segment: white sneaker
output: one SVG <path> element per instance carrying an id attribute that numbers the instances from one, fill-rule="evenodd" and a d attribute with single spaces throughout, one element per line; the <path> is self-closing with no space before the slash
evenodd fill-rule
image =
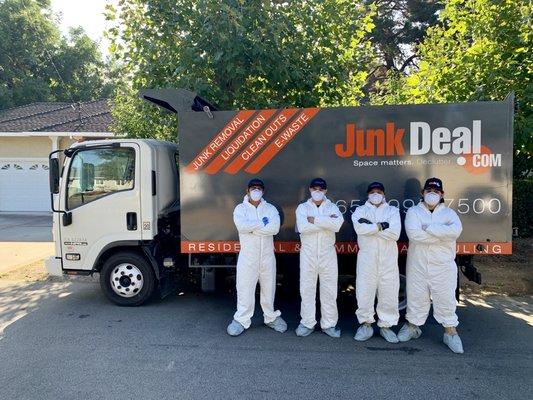
<path id="1" fill-rule="evenodd" d="M 365 341 L 369 339 L 373 336 L 374 332 L 372 326 L 369 324 L 363 323 L 358 329 L 354 337 L 355 340 L 360 341 Z"/>
<path id="2" fill-rule="evenodd" d="M 416 339 L 420 337 L 422 332 L 420 328 L 416 326 L 406 322 L 402 327 L 399 332 L 397 336 L 398 340 L 401 342 L 406 342 L 412 339 Z"/>
<path id="3" fill-rule="evenodd" d="M 460 354 L 464 353 L 462 342 L 458 334 L 451 335 L 444 332 L 443 341 L 454 353 Z"/>

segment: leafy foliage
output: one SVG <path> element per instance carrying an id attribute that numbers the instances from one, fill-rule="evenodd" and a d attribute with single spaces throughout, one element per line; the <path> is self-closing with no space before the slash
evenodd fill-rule
<path id="1" fill-rule="evenodd" d="M 448 0 L 439 16 L 439 25 L 428 29 L 427 35 L 418 48 L 421 58 L 418 71 L 406 76 L 395 72 L 389 73 L 388 78 L 379 88 L 379 94 L 372 99 L 377 103 L 391 104 L 475 101 L 480 100 L 502 100 L 509 92 L 514 91 L 520 108 L 515 116 L 515 159 L 514 172 L 516 177 L 528 176 L 533 170 L 533 141 L 531 135 L 533 128 L 533 89 L 531 81 L 533 70 L 531 39 L 531 2 L 527 0 Z"/>
<path id="2" fill-rule="evenodd" d="M 111 86 L 104 78 L 105 67 L 96 43 L 87 36 L 81 28 L 72 29 L 68 37 L 62 37 L 58 29 L 56 18 L 50 11 L 50 2 L 46 0 L 2 0 L 0 4 L 0 83 L 0 109 L 16 106 L 38 101 L 79 101 L 105 97 L 110 94 Z"/>
<path id="3" fill-rule="evenodd" d="M 533 233 L 533 215 L 531 212 L 531 199 L 533 196 L 533 179 L 529 178 L 524 179 L 514 179 L 513 206 L 513 226 L 518 229 L 518 234 L 522 237 L 530 237 Z"/>
<path id="4" fill-rule="evenodd" d="M 108 18 L 116 24 L 109 32 L 112 53 L 122 64 L 128 87 L 116 96 L 114 116 L 117 122 L 117 130 L 133 136 L 155 136 L 161 138 L 172 138 L 175 133 L 171 123 L 160 124 L 162 116 L 154 110 L 145 118 L 139 116 L 147 110 L 134 95 L 141 88 L 181 87 L 192 90 L 223 109 L 354 104 L 363 96 L 362 87 L 367 75 L 366 66 L 372 58 L 371 44 L 364 38 L 372 28 L 373 7 L 355 4 L 348 0 L 307 1 L 303 0 L 286 1 L 202 0 L 191 2 L 187 0 L 122 0 L 117 9 L 108 6 Z"/>

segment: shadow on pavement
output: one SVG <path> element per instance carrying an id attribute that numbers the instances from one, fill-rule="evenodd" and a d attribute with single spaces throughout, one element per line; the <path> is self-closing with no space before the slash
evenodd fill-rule
<path id="1" fill-rule="evenodd" d="M 4 398 L 84 398 L 131 399 L 134 393 L 136 398 L 179 399 L 198 398 L 444 398 L 451 399 L 532 398 L 531 381 L 526 377 L 533 360 L 533 331 L 526 321 L 512 314 L 530 312 L 528 300 L 509 303 L 503 300 L 489 299 L 487 307 L 467 301 L 459 308 L 460 330 L 466 350 L 465 355 L 453 355 L 442 343 L 442 328 L 431 318 L 423 328 L 423 337 L 404 344 L 391 345 L 377 335 L 364 343 L 354 342 L 355 324 L 354 310 L 343 308 L 339 325 L 344 330 L 341 339 L 332 339 L 318 331 L 304 339 L 293 335 L 299 320 L 299 299 L 284 299 L 277 305 L 289 325 L 289 331 L 282 335 L 263 326 L 261 311 L 257 307 L 251 328 L 238 338 L 229 337 L 224 331 L 234 312 L 235 295 L 224 293 L 188 293 L 176 294 L 137 308 L 118 307 L 109 303 L 100 292 L 97 283 L 75 282 L 59 283 L 45 282 L 26 285 L 0 286 L 0 319 L 11 321 L 0 341 L 0 383 Z"/>

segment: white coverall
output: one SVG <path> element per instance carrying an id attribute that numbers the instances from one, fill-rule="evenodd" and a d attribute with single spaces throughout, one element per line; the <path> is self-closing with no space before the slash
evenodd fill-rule
<path id="1" fill-rule="evenodd" d="M 456 314 L 456 303 L 455 292 L 457 285 L 457 266 L 455 262 L 456 250 L 456 240 L 462 232 L 462 225 L 457 213 L 441 202 L 432 212 L 421 202 L 408 210 L 405 221 L 406 232 L 409 239 L 406 270 L 407 311 L 406 318 L 410 323 L 419 326 L 423 325 L 428 317 L 431 301 L 433 301 L 433 314 L 436 321 L 446 327 L 456 327 L 458 323 L 458 318 Z"/>
<path id="2" fill-rule="evenodd" d="M 399 284 L 398 251 L 397 243 L 401 230 L 400 214 L 398 208 L 389 205 L 384 201 L 378 208 L 368 201 L 364 205 L 357 207 L 352 216 L 352 222 L 356 231 L 359 250 L 357 257 L 356 295 L 358 307 L 356 314 L 360 324 L 374 322 L 374 304 L 377 293 L 378 301 L 376 310 L 378 317 L 378 326 L 382 328 L 389 328 L 397 324 L 399 317 L 398 304 Z M 385 222 L 389 223 L 389 227 L 380 232 L 376 223 Z M 358 223 L 360 217 L 369 220 L 372 224 Z"/>
<path id="3" fill-rule="evenodd" d="M 343 217 L 336 205 L 326 198 L 322 202 L 319 207 L 310 199 L 298 206 L 296 210 L 296 227 L 300 235 L 301 244 L 300 255 L 300 284 L 301 306 L 301 324 L 312 330 L 316 324 L 316 298 L 317 278 L 320 282 L 320 293 L 321 315 L 320 325 L 323 330 L 336 326 L 338 318 L 337 302 L 338 270 L 337 256 L 335 247 L 336 235 L 343 223 Z M 308 222 L 307 217 L 314 217 L 314 223 Z M 335 214 L 335 218 L 330 216 Z"/>
<path id="4" fill-rule="evenodd" d="M 280 311 L 274 309 L 274 303 L 276 284 L 276 262 L 274 253 L 273 236 L 279 232 L 280 226 L 280 218 L 277 209 L 262 198 L 257 208 L 248 201 L 248 195 L 246 195 L 243 202 L 235 207 L 233 218 L 239 234 L 240 250 L 238 257 L 236 274 L 237 308 L 233 318 L 247 329 L 250 327 L 255 307 L 255 292 L 258 281 L 260 285 L 260 302 L 263 312 L 265 324 L 272 322 L 281 315 Z M 262 221 L 265 216 L 269 221 L 266 227 Z"/>

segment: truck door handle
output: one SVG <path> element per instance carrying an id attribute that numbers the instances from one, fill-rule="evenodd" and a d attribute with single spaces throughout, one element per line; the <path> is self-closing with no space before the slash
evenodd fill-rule
<path id="1" fill-rule="evenodd" d="M 137 230 L 137 214 L 134 212 L 129 212 L 126 214 L 127 228 L 129 230 Z"/>

